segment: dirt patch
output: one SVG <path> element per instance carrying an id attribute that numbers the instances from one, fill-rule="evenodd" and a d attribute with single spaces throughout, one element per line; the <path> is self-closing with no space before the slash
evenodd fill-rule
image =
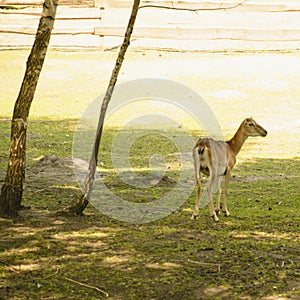
<path id="1" fill-rule="evenodd" d="M 46 176 L 52 178 L 56 178 L 62 176 L 66 176 L 66 175 L 70 176 L 74 175 L 73 170 L 73 162 L 72 158 L 68 158 L 58 157 L 58 156 L 54 154 L 50 154 L 37 158 L 35 161 L 34 165 L 28 169 L 28 173 L 32 176 Z"/>

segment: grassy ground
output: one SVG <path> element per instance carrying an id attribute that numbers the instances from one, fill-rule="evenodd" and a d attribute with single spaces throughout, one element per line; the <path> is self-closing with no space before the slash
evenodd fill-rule
<path id="1" fill-rule="evenodd" d="M 243 118 L 251 113 L 269 132 L 268 137 L 250 139 L 242 151 L 230 185 L 229 203 L 230 217 L 222 216 L 218 225 L 209 218 L 207 208 L 203 209 L 197 222 L 190 220 L 194 203 L 194 192 L 180 208 L 168 217 L 147 224 L 129 224 L 111 219 L 89 206 L 84 217 L 70 216 L 57 212 L 75 202 L 81 194 L 71 165 L 73 135 L 80 115 L 87 104 L 104 88 L 114 53 L 104 53 L 105 61 L 96 53 L 79 53 L 51 52 L 34 104 L 28 130 L 27 176 L 23 204 L 31 209 L 23 210 L 17 219 L 0 219 L 1 232 L 0 253 L 0 299 L 239 299 L 296 299 L 300 298 L 299 202 L 299 137 L 296 130 L 299 111 L 298 69 L 291 67 L 299 55 L 233 56 L 220 55 L 203 57 L 182 55 L 190 67 L 189 72 L 179 67 L 184 65 L 179 54 L 153 53 L 131 53 L 121 80 L 146 75 L 145 66 L 150 75 L 173 79 L 200 90 L 213 109 L 223 127 L 226 136 L 231 134 Z M 111 144 L 118 131 L 112 128 L 105 128 L 100 160 L 104 181 L 114 193 L 129 201 L 146 203 L 155 200 L 174 188 L 180 168 L 176 155 L 178 151 L 171 142 L 157 134 L 144 135 L 131 149 L 130 161 L 139 174 L 146 177 L 149 173 L 149 158 L 152 153 L 164 155 L 167 164 L 165 176 L 157 185 L 147 188 L 135 188 L 121 181 L 113 171 L 110 152 Z M 9 116 L 22 74 L 20 64 L 26 60 L 26 53 L 21 51 L 0 52 L 3 58 L 1 87 L 0 158 L 0 181 L 4 179 L 9 138 Z M 194 140 L 200 133 L 194 128 L 189 128 Z M 180 136 L 185 129 L 178 129 L 171 134 Z M 161 65 L 161 70 L 155 70 L 153 61 Z M 262 70 L 253 62 L 265 64 Z M 273 58 L 278 65 L 271 70 Z M 198 67 L 191 67 L 196 58 Z M 139 65 L 141 69 L 133 68 L 135 62 Z M 241 68 L 249 62 L 247 71 Z M 263 101 L 258 101 L 260 95 Z"/>

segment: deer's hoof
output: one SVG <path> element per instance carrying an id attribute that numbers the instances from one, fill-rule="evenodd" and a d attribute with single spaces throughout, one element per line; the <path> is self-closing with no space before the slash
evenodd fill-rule
<path id="1" fill-rule="evenodd" d="M 228 217 L 230 216 L 230 212 L 227 210 L 225 211 L 224 212 L 225 216 Z"/>
<path id="2" fill-rule="evenodd" d="M 217 216 L 220 215 L 220 210 L 218 209 L 216 210 L 215 211 L 215 212 Z"/>
<path id="3" fill-rule="evenodd" d="M 211 216 L 215 222 L 219 222 L 219 219 L 216 214 L 215 214 Z"/>
<path id="4" fill-rule="evenodd" d="M 191 220 L 197 220 L 198 219 L 198 215 L 193 214 L 191 218 Z"/>

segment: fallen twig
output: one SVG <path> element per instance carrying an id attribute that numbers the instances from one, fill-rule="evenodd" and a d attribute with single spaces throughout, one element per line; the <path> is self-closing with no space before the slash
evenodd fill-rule
<path id="1" fill-rule="evenodd" d="M 56 272 L 45 277 L 42 279 L 44 280 L 48 279 L 54 276 L 59 272 L 59 268 L 57 268 Z"/>
<path id="2" fill-rule="evenodd" d="M 110 295 L 106 292 L 102 290 L 97 287 L 85 284 L 72 279 L 67 277 L 65 277 L 66 280 L 79 285 L 85 287 L 90 288 L 102 293 L 107 297 Z"/>

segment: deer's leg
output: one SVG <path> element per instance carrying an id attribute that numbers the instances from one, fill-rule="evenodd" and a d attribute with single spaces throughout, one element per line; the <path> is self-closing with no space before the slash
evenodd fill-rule
<path id="1" fill-rule="evenodd" d="M 214 183 L 216 182 L 216 177 L 212 172 L 211 175 L 207 184 L 206 189 L 208 197 L 210 208 L 210 215 L 214 220 L 214 221 L 218 222 L 219 220 L 219 219 L 216 213 L 213 202 L 213 194 L 212 192 Z"/>
<path id="2" fill-rule="evenodd" d="M 220 186 L 219 186 L 216 196 L 216 210 L 215 210 L 217 215 L 219 215 L 220 211 L 220 202 L 221 194 L 222 190 Z"/>
<path id="3" fill-rule="evenodd" d="M 200 168 L 200 160 L 198 150 L 198 148 L 194 148 L 193 151 L 193 157 L 195 176 L 197 188 L 196 193 L 196 199 L 195 208 L 192 217 L 193 220 L 197 219 L 199 211 L 199 206 L 201 187 Z"/>
<path id="4" fill-rule="evenodd" d="M 222 176 L 218 177 L 217 182 L 217 187 L 216 202 L 216 210 L 215 210 L 218 216 L 220 213 L 220 200 L 222 191 L 221 187 L 222 177 L 220 177 Z"/>
<path id="5" fill-rule="evenodd" d="M 195 207 L 192 217 L 193 221 L 194 220 L 198 218 L 199 210 L 200 195 L 201 191 L 201 181 L 200 177 L 197 178 L 197 182 L 196 199 Z"/>
<path id="6" fill-rule="evenodd" d="M 226 216 L 230 216 L 230 212 L 228 211 L 227 204 L 227 197 L 229 181 L 231 176 L 231 170 L 228 170 L 225 177 L 224 188 L 224 205 L 223 210 Z"/>

